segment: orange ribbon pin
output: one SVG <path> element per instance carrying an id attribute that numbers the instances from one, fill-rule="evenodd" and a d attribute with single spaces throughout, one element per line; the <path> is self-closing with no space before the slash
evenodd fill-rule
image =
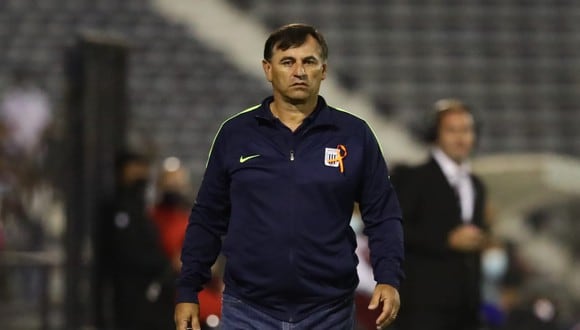
<path id="1" fill-rule="evenodd" d="M 344 165 L 343 160 L 347 155 L 347 150 L 345 146 L 341 144 L 340 143 L 337 147 L 338 151 L 337 157 L 334 159 L 329 160 L 329 163 L 334 163 L 338 162 L 339 164 L 339 169 L 340 173 L 344 173 Z"/>

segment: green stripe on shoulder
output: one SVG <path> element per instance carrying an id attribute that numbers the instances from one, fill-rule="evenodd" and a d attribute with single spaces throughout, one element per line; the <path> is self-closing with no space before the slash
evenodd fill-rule
<path id="1" fill-rule="evenodd" d="M 248 108 L 242 111 L 231 116 L 222 122 L 222 123 L 214 136 L 209 150 L 208 157 L 206 163 L 206 168 L 207 168 L 209 161 L 209 157 L 210 157 L 214 147 L 217 137 L 225 124 L 229 121 L 239 116 L 248 112 L 258 109 L 261 105 L 262 104 L 258 104 L 256 105 Z"/>
<path id="2" fill-rule="evenodd" d="M 372 133 L 379 146 L 379 148 L 382 154 L 384 155 L 384 150 L 383 152 L 382 144 L 379 139 L 378 136 L 374 130 L 368 122 L 368 121 L 361 117 L 347 110 L 337 107 L 329 105 L 331 107 L 337 110 L 351 115 L 363 121 L 368 126 Z"/>

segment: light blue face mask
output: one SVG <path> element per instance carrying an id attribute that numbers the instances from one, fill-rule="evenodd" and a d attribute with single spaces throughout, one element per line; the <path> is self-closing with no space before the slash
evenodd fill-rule
<path id="1" fill-rule="evenodd" d="M 506 251 L 500 248 L 491 248 L 483 252 L 482 257 L 482 269 L 484 277 L 489 280 L 495 281 L 501 279 L 502 275 L 503 277 L 507 271 L 508 265 L 508 257 Z"/>

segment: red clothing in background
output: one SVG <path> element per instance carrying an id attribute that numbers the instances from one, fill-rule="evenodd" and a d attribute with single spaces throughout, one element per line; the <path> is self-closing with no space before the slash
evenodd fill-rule
<path id="1" fill-rule="evenodd" d="M 172 259 L 177 257 L 180 255 L 189 216 L 189 211 L 178 207 L 161 205 L 156 206 L 153 210 L 152 215 L 154 220 L 158 227 L 161 240 L 162 247 L 165 253 Z"/>
<path id="2" fill-rule="evenodd" d="M 163 251 L 172 259 L 177 258 L 180 256 L 186 228 L 188 223 L 189 211 L 182 207 L 171 205 L 165 205 L 162 203 L 156 206 L 152 212 L 152 216 L 159 230 Z M 213 278 L 211 282 L 198 294 L 200 305 L 200 321 L 205 323 L 208 316 L 213 315 L 221 318 L 221 288 L 219 284 L 219 279 Z"/>

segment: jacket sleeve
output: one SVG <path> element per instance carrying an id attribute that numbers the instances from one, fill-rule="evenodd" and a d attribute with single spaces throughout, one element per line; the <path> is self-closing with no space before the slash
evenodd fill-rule
<path id="1" fill-rule="evenodd" d="M 390 182 L 388 169 L 380 147 L 374 135 L 368 126 L 365 126 L 365 170 L 362 176 L 362 184 L 359 202 L 363 221 L 365 225 L 364 233 L 368 236 L 370 255 L 375 281 L 380 284 L 389 284 L 398 288 L 403 277 L 401 266 L 404 256 L 402 218 L 398 200 L 395 192 Z"/>
<path id="2" fill-rule="evenodd" d="M 226 233 L 230 214 L 229 185 L 230 185 L 228 172 L 224 164 L 225 146 L 225 131 L 221 128 L 214 140 L 210 153 L 204 176 L 195 202 L 190 215 L 181 254 L 182 268 L 178 284 L 176 302 L 193 302 L 198 303 L 197 293 L 202 290 L 202 286 L 211 279 L 211 268 L 221 250 L 222 236 Z"/>

